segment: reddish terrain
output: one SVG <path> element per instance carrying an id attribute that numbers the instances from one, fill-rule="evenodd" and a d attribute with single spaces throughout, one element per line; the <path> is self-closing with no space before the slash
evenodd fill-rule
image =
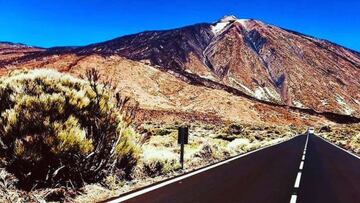
<path id="1" fill-rule="evenodd" d="M 121 37 L 108 41 L 81 47 L 64 47 L 44 49 L 6 43 L 0 43 L 0 75 L 14 69 L 35 68 L 53 68 L 76 75 L 81 75 L 89 68 L 98 68 L 107 79 L 112 81 L 113 85 L 130 95 L 140 102 L 141 108 L 149 110 L 147 115 L 142 111 L 141 116 L 145 120 L 156 117 L 166 120 L 170 120 L 186 116 L 206 121 L 206 114 L 211 118 L 244 122 L 260 122 L 290 124 L 322 123 L 331 121 L 342 122 L 359 122 L 360 112 L 360 53 L 326 41 L 274 26 L 256 20 L 238 19 L 228 16 L 212 24 L 204 23 L 167 31 L 152 31 Z"/>

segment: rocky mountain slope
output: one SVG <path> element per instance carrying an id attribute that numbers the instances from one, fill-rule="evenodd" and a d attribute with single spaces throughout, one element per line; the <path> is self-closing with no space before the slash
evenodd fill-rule
<path id="1" fill-rule="evenodd" d="M 2 62 L 6 62 L 11 61 L 20 57 L 23 57 L 29 54 L 35 53 L 41 51 L 45 50 L 44 49 L 33 47 L 18 43 L 5 42 L 1 42 L 0 40 L 0 61 Z"/>
<path id="2" fill-rule="evenodd" d="M 229 118 L 228 114 L 236 114 L 234 119 L 254 111 L 254 116 L 249 119 L 258 118 L 263 121 L 268 121 L 270 116 L 264 116 L 268 112 L 279 112 L 284 117 L 291 115 L 298 119 L 302 117 L 294 114 L 304 114 L 331 117 L 342 115 L 349 115 L 353 117 L 360 117 L 360 95 L 358 91 L 360 87 L 360 54 L 356 52 L 332 43 L 250 19 L 237 19 L 232 16 L 228 16 L 212 24 L 206 23 L 189 26 L 173 30 L 159 31 L 150 31 L 118 38 L 104 42 L 81 47 L 70 47 L 33 50 L 21 55 L 0 60 L 0 69 L 5 70 L 24 68 L 50 67 L 79 74 L 89 67 L 97 67 L 103 70 L 106 75 L 116 81 L 117 85 L 129 83 L 128 89 L 142 104 L 150 109 L 174 109 L 181 112 L 192 111 L 207 113 L 211 112 L 222 117 Z M 261 106 L 261 110 L 251 108 L 243 103 L 253 106 Z M 156 70 L 156 78 L 149 79 L 147 74 L 153 75 Z M 244 106 L 239 112 L 235 111 L 240 105 Z M 241 105 L 237 104 L 235 100 L 242 100 Z M 130 68 L 126 70 L 124 63 Z"/>

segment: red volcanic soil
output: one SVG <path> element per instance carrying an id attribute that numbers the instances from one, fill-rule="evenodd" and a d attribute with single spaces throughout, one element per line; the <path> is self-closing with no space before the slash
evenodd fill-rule
<path id="1" fill-rule="evenodd" d="M 112 84 L 139 101 L 142 109 L 140 119 L 161 118 L 168 121 L 177 118 L 201 120 L 229 120 L 245 122 L 257 122 L 292 124 L 304 124 L 334 122 L 358 122 L 360 115 L 360 57 L 359 53 L 333 43 L 250 19 L 239 19 L 229 16 L 211 24 L 203 23 L 172 30 L 144 32 L 82 47 L 66 47 L 43 49 L 8 43 L 0 43 L 0 76 L 14 69 L 53 68 L 76 75 L 82 75 L 88 68 L 98 68 L 106 80 L 110 80 Z"/>

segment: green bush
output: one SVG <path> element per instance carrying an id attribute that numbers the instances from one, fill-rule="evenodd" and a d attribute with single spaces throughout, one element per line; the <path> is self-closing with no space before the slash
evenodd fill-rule
<path id="1" fill-rule="evenodd" d="M 98 83 L 99 76 L 95 70 L 87 71 L 87 80 L 77 78 L 51 70 L 43 69 L 38 70 L 14 72 L 7 76 L 0 78 L 0 159 L 5 159 L 7 170 L 15 175 L 19 180 L 19 186 L 25 189 L 63 184 L 78 187 L 84 184 L 101 180 L 110 172 L 117 172 L 128 178 L 133 167 L 136 163 L 139 155 L 139 149 L 133 141 L 135 133 L 130 129 L 129 124 L 133 111 L 126 108 L 127 99 L 121 99 L 119 94 L 113 94 L 108 85 Z"/>

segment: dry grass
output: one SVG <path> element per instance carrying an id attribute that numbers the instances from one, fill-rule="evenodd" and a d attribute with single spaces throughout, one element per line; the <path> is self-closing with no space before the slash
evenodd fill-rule
<path id="1" fill-rule="evenodd" d="M 138 126 L 137 130 L 142 136 L 139 140 L 142 150 L 138 163 L 132 175 L 133 180 L 127 181 L 119 179 L 115 176 L 109 176 L 104 181 L 99 184 L 86 185 L 82 190 L 81 194 L 70 201 L 79 202 L 91 202 L 102 201 L 114 196 L 163 180 L 167 178 L 187 172 L 225 159 L 240 154 L 282 141 L 290 138 L 302 130 L 289 126 L 258 126 L 232 123 L 221 126 L 194 123 L 189 126 L 189 144 L 185 146 L 185 170 L 181 170 L 179 160 L 180 147 L 177 143 L 177 124 L 170 125 L 149 123 Z M 37 198 L 41 198 L 42 190 L 35 193 Z"/>
<path id="2" fill-rule="evenodd" d="M 193 169 L 199 167 L 212 163 L 274 143 L 279 142 L 292 136 L 296 135 L 299 130 L 292 126 L 258 126 L 232 123 L 219 126 L 193 123 L 189 127 L 190 134 L 189 137 L 189 144 L 185 146 L 185 168 Z M 142 147 L 143 153 L 142 158 L 140 158 L 138 168 L 142 169 L 135 175 L 140 178 L 162 175 L 179 170 L 179 159 L 180 147 L 177 143 L 177 129 L 176 125 L 144 124 L 137 127 L 141 132 L 146 135 L 143 141 Z"/>
<path id="3" fill-rule="evenodd" d="M 190 128 L 189 144 L 185 146 L 185 168 L 194 168 L 225 159 L 238 154 L 244 153 L 281 140 L 287 139 L 296 134 L 296 130 L 288 126 L 279 127 L 271 126 L 266 127 L 236 124 L 231 124 L 218 127 L 200 124 L 192 124 Z M 146 162 L 153 159 L 166 160 L 178 160 L 180 147 L 177 143 L 177 134 L 176 127 L 172 126 L 144 125 L 140 127 L 147 132 L 151 132 L 149 138 L 143 143 L 143 157 L 139 162 Z M 174 164 L 173 170 L 177 168 Z"/>
<path id="4" fill-rule="evenodd" d="M 325 126 L 320 129 L 318 134 L 333 143 L 347 150 L 349 150 L 359 155 L 360 155 L 360 124 L 355 124 L 351 125 L 345 125 L 329 126 Z"/>

